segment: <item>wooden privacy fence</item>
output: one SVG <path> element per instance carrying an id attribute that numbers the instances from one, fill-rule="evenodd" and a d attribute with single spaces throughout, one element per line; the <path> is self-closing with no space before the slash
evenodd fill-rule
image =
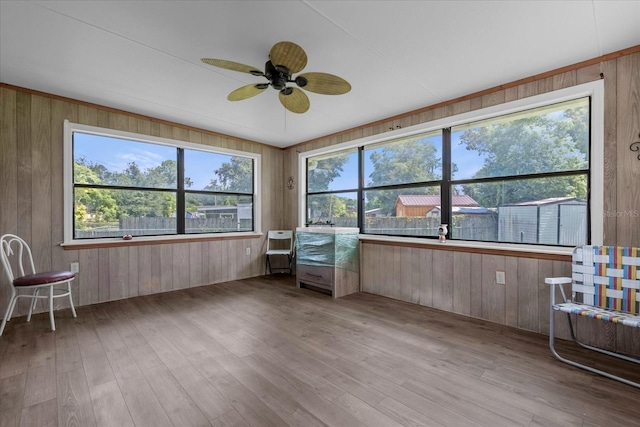
<path id="1" fill-rule="evenodd" d="M 176 227 L 176 218 L 158 217 L 129 217 L 120 219 L 118 224 L 82 230 L 76 230 L 76 238 L 90 238 L 121 237 L 126 234 L 137 235 L 158 235 L 175 233 Z M 416 217 L 367 217 L 366 222 L 366 232 L 374 234 L 390 234 L 410 236 L 437 236 L 440 219 L 436 218 Z M 460 239 L 496 241 L 498 233 L 497 217 L 492 213 L 482 215 L 454 215 L 453 225 L 450 229 L 454 237 Z M 185 218 L 186 231 L 194 233 L 248 231 L 252 229 L 251 220 L 247 219 L 238 220 L 233 218 Z M 335 227 L 357 227 L 357 219 L 353 217 L 336 217 L 331 219 Z"/>
<path id="2" fill-rule="evenodd" d="M 97 227 L 85 230 L 76 229 L 76 238 L 90 238 L 121 237 L 126 234 L 135 235 L 152 235 L 173 234 L 177 229 L 176 218 L 160 217 L 128 217 L 120 219 L 118 223 L 111 226 Z M 239 220 L 232 218 L 185 218 L 185 225 L 187 233 L 220 232 L 249 231 L 253 228 L 251 219 L 243 219 Z"/>
<path id="3" fill-rule="evenodd" d="M 366 222 L 366 232 L 376 234 L 393 234 L 411 236 L 437 236 L 440 220 L 439 218 L 416 217 L 367 217 Z M 481 215 L 454 215 L 452 231 L 455 238 L 462 239 L 496 241 L 498 232 L 497 214 L 490 213 Z M 357 219 L 353 217 L 346 218 L 336 217 L 331 219 L 335 227 L 357 227 Z"/>

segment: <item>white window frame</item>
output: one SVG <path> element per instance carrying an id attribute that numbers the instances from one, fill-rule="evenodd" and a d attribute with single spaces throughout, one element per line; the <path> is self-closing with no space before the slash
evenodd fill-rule
<path id="1" fill-rule="evenodd" d="M 300 189 L 298 218 L 299 226 L 303 226 L 306 215 L 306 164 L 308 158 L 356 147 L 364 146 L 432 131 L 528 110 L 585 97 L 591 97 L 590 136 L 590 219 L 591 245 L 603 245 L 604 220 L 604 80 L 598 80 L 509 102 L 400 129 L 327 147 L 299 153 L 298 158 L 298 180 Z M 452 246 L 468 247 L 554 254 L 570 254 L 573 248 L 539 245 L 522 245 L 510 243 L 448 240 L 446 244 Z M 400 242 L 408 242 L 427 245 L 433 244 L 433 240 L 427 239 L 385 235 L 360 234 L 361 240 Z"/>
<path id="2" fill-rule="evenodd" d="M 157 241 L 159 242 L 219 238 L 257 236 L 262 235 L 261 222 L 261 154 L 253 153 L 171 139 L 75 123 L 65 120 L 64 125 L 63 152 L 64 157 L 63 161 L 64 233 L 64 239 L 62 246 L 84 245 L 97 245 L 114 242 L 122 242 L 122 238 L 78 239 L 74 239 L 73 226 L 74 209 L 73 196 L 73 133 L 78 132 L 107 137 L 117 138 L 166 146 L 203 151 L 212 153 L 246 157 L 254 160 L 254 191 L 253 195 L 254 207 L 254 230 L 243 232 L 187 234 L 179 234 L 152 236 L 137 236 L 134 240 L 149 242 Z"/>

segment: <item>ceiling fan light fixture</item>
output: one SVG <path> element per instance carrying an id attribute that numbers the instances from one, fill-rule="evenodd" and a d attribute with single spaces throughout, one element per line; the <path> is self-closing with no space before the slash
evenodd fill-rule
<path id="1" fill-rule="evenodd" d="M 280 91 L 286 88 L 286 80 L 278 77 L 274 77 L 271 84 L 274 89 Z"/>

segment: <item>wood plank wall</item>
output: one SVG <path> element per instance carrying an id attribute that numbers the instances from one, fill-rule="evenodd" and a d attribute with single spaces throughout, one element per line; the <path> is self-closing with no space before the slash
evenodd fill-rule
<path id="1" fill-rule="evenodd" d="M 285 175 L 298 176 L 298 153 L 387 132 L 391 129 L 410 126 L 600 79 L 603 72 L 605 85 L 604 220 L 604 244 L 640 246 L 640 160 L 629 148 L 631 143 L 640 139 L 640 45 L 627 50 L 498 87 L 452 101 L 290 147 L 286 151 L 284 157 Z M 546 276 L 571 271 L 568 262 L 542 260 L 506 255 L 453 252 L 427 248 L 394 246 L 386 241 L 384 245 L 368 242 L 362 245 L 361 285 L 365 291 L 540 333 L 548 332 L 548 289 L 542 284 Z M 590 338 L 592 343 L 640 355 L 640 329 L 616 328 L 603 322 L 592 322 L 584 325 L 581 321 L 579 333 Z M 285 198 L 285 224 L 293 228 L 299 223 L 297 192 Z M 495 285 L 495 270 L 506 270 L 507 285 Z M 559 329 L 558 334 L 566 336 L 566 331 Z"/>
<path id="2" fill-rule="evenodd" d="M 10 233 L 22 236 L 32 247 L 37 269 L 69 269 L 69 262 L 79 262 L 80 272 L 73 286 L 75 304 L 83 305 L 256 276 L 263 273 L 265 238 L 247 238 L 138 246 L 128 246 L 75 250 L 64 250 L 59 245 L 63 238 L 63 123 L 65 119 L 78 123 L 181 140 L 206 145 L 262 154 L 262 230 L 281 229 L 284 185 L 282 167 L 271 167 L 282 164 L 284 154 L 281 149 L 98 106 L 0 84 L 0 234 Z M 4 316 L 10 293 L 4 273 L 0 273 L 0 316 Z M 23 300 L 17 314 L 25 314 L 26 304 Z M 244 255 L 248 246 L 251 256 Z"/>
<path id="3" fill-rule="evenodd" d="M 64 118 L 79 123 L 190 141 L 262 154 L 262 176 L 263 230 L 298 226 L 298 199 L 301 189 L 287 190 L 284 184 L 289 176 L 298 177 L 298 153 L 382 133 L 399 126 L 405 127 L 599 79 L 602 72 L 605 77 L 605 244 L 640 245 L 640 162 L 628 146 L 640 136 L 640 49 L 637 47 L 578 67 L 571 67 L 490 90 L 449 103 L 423 109 L 294 146 L 284 150 L 132 114 L 0 84 L 0 233 L 17 233 L 32 244 L 38 268 L 67 268 L 70 262 L 79 261 L 81 272 L 74 285 L 74 299 L 81 305 L 254 276 L 262 274 L 264 239 L 244 239 L 76 250 L 63 250 L 57 245 L 62 239 L 62 126 Z M 363 265 L 401 273 L 401 281 L 385 281 L 367 271 L 362 274 L 363 290 L 538 332 L 545 332 L 548 297 L 540 284 L 549 271 L 568 271 L 568 264 L 508 256 L 451 252 L 367 243 L 363 248 Z M 589 336 L 601 336 L 587 328 L 605 329 L 605 345 L 638 351 L 640 338 L 636 332 L 589 324 L 580 330 Z M 507 273 L 507 286 L 493 286 L 493 271 L 503 266 Z M 0 315 L 4 315 L 8 294 L 3 275 L 0 279 Z M 244 256 L 245 247 L 251 247 L 251 257 Z M 270 168 L 274 164 L 282 164 L 284 168 Z M 18 314 L 26 313 L 22 303 Z"/>

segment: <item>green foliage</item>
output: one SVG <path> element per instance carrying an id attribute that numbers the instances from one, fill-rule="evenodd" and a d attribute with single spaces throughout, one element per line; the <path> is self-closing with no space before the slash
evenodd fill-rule
<path id="1" fill-rule="evenodd" d="M 174 192 L 161 192 L 141 190 L 116 190 L 100 188 L 82 188 L 76 190 L 76 199 L 75 214 L 77 227 L 88 224 L 97 225 L 114 221 L 121 217 L 127 216 L 134 217 L 170 217 L 176 214 L 176 198 Z M 173 160 L 165 160 L 157 167 L 141 170 L 135 162 L 129 163 L 128 167 L 122 172 L 111 172 L 104 165 L 88 163 L 83 159 L 79 159 L 74 166 L 74 179 L 76 183 L 109 185 L 125 187 L 138 187 L 176 189 L 177 184 L 177 162 Z"/>
<path id="2" fill-rule="evenodd" d="M 477 178 L 511 176 L 586 169 L 588 144 L 588 115 L 583 107 L 564 111 L 564 115 L 538 115 L 507 122 L 500 122 L 492 125 L 469 129 L 461 136 L 461 142 L 466 148 L 485 156 L 484 166 L 473 176 Z M 549 178 L 520 180 L 516 182 L 462 185 L 464 193 L 470 195 L 482 206 L 493 207 L 508 203 L 538 200 L 554 197 L 567 197 L 586 198 L 587 184 L 585 175 Z"/>
<path id="3" fill-rule="evenodd" d="M 85 228 L 88 222 L 103 224 L 117 219 L 118 211 L 116 201 L 109 190 L 86 188 L 76 189 L 74 218 L 78 228 Z M 100 178 L 98 174 L 87 166 L 75 163 L 74 172 L 74 178 L 77 183 L 90 184 L 96 184 L 100 183 Z"/>
<path id="4" fill-rule="evenodd" d="M 441 177 L 438 171 L 441 167 L 441 160 L 437 155 L 437 150 L 433 143 L 423 139 L 415 139 L 400 143 L 387 145 L 380 150 L 373 151 L 369 156 L 373 166 L 373 171 L 369 176 L 368 186 L 372 187 L 384 185 L 426 182 L 440 179 Z M 414 188 L 407 190 L 385 190 L 373 191 L 368 194 L 366 210 L 380 208 L 383 215 L 394 216 L 397 196 L 401 194 L 438 194 L 440 188 L 427 187 L 423 188 Z"/>
<path id="5" fill-rule="evenodd" d="M 329 190 L 330 184 L 344 172 L 344 166 L 353 152 L 350 152 L 317 159 L 309 159 L 309 168 L 307 171 L 307 184 L 310 192 L 319 192 Z M 347 197 L 331 194 L 317 195 L 310 198 L 308 207 L 310 215 L 307 221 L 311 222 L 326 221 L 336 217 L 357 216 L 356 201 Z M 358 182 L 354 182 L 355 188 Z"/>
<path id="6" fill-rule="evenodd" d="M 416 139 L 400 143 L 387 145 L 380 150 L 376 150 L 369 155 L 373 165 L 373 171 L 369 177 L 369 186 L 373 186 L 403 183 L 425 182 L 441 178 L 436 172 L 441 166 L 441 159 L 437 157 L 436 147 L 430 142 L 419 139 Z"/>
<path id="7" fill-rule="evenodd" d="M 310 192 L 316 192 L 327 191 L 331 182 L 340 176 L 344 170 L 344 164 L 348 161 L 350 152 L 316 160 L 317 159 L 309 159 L 309 164 L 307 182 Z M 354 189 L 357 185 L 357 182 L 354 183 Z"/>
<path id="8" fill-rule="evenodd" d="M 209 185 L 204 188 L 207 190 L 253 194 L 253 160 L 249 158 L 237 156 L 233 156 L 230 162 L 226 162 L 213 172 L 217 175 L 218 179 L 212 179 Z"/>
<path id="9" fill-rule="evenodd" d="M 76 160 L 74 167 L 74 183 L 96 185 L 96 188 L 75 188 L 75 227 L 78 229 L 100 227 L 117 227 L 117 220 L 128 217 L 157 217 L 168 218 L 175 217 L 177 210 L 178 166 L 176 160 L 166 160 L 154 167 L 143 169 L 135 162 L 129 163 L 125 169 L 120 171 L 111 171 L 103 165 L 89 162 L 82 158 Z M 239 203 L 250 203 L 253 191 L 253 159 L 235 156 L 229 162 L 223 163 L 214 173 L 218 176 L 204 189 L 209 191 L 244 193 L 248 196 L 223 195 L 209 195 L 193 193 L 186 195 L 186 212 L 196 212 L 198 206 L 209 204 L 235 206 Z M 184 187 L 190 187 L 194 184 L 189 177 L 185 177 Z"/>
<path id="10" fill-rule="evenodd" d="M 357 217 L 357 201 L 354 199 L 334 194 L 322 194 L 320 195 L 314 195 L 309 198 L 308 210 L 309 208 L 311 215 L 307 220 L 308 223 L 324 222 L 333 218 L 342 217 Z"/>

